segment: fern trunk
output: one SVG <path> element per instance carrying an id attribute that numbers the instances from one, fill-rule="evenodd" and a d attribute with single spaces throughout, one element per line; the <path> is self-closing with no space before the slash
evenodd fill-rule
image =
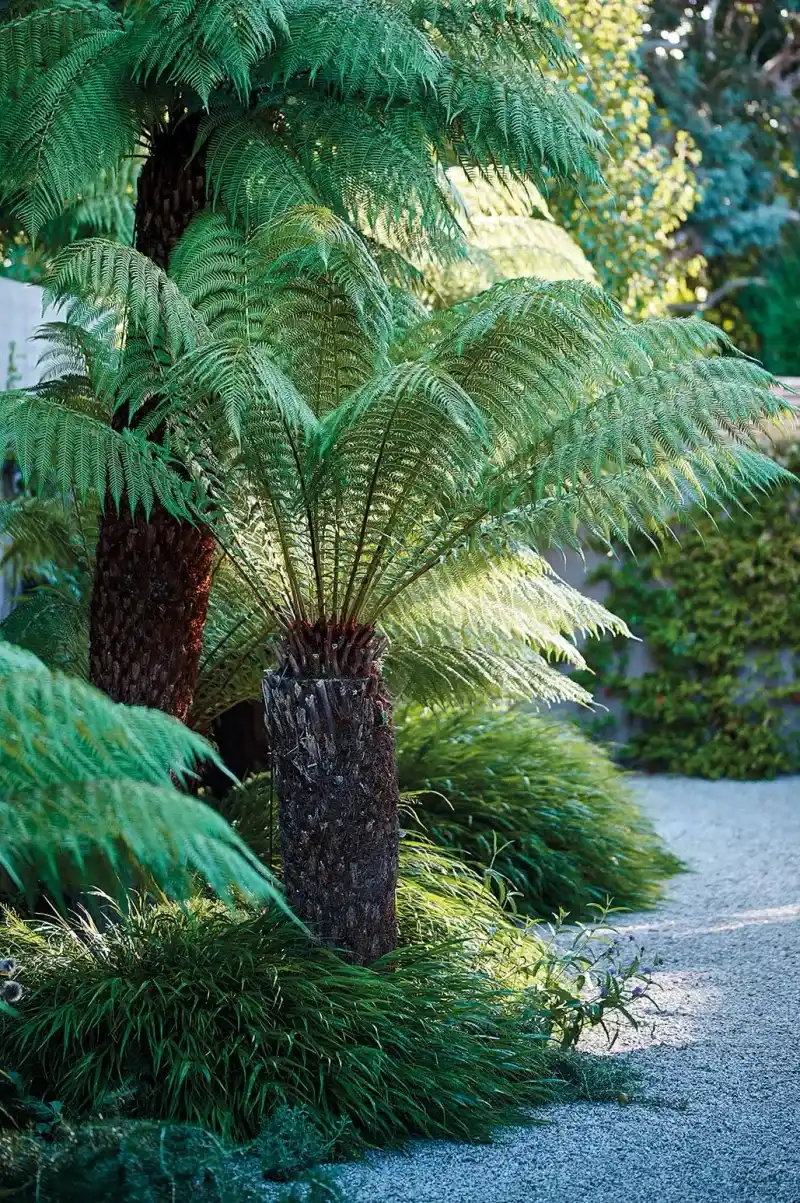
<path id="1" fill-rule="evenodd" d="M 397 939 L 395 900 L 398 870 L 399 794 L 391 698 L 377 668 L 383 642 L 367 627 L 338 632 L 334 626 L 320 624 L 290 632 L 279 670 L 264 676 L 264 696 L 275 771 L 283 878 L 289 904 L 322 941 L 348 952 L 357 963 L 368 964 L 396 947 Z"/>
<path id="2" fill-rule="evenodd" d="M 214 539 L 208 530 L 176 519 L 156 502 L 148 520 L 140 509 L 132 516 L 124 498 L 118 514 L 109 498 L 100 526 L 90 621 L 90 668 L 92 681 L 116 701 L 156 708 L 186 720 L 191 704 L 201 651 L 213 565 Z M 205 206 L 206 186 L 203 161 L 192 157 L 197 128 L 196 120 L 188 119 L 168 127 L 155 138 L 150 156 L 139 178 L 136 208 L 136 247 L 165 270 L 172 251 L 194 216 Z M 118 428 L 127 424 L 127 415 L 118 411 L 113 422 Z"/>

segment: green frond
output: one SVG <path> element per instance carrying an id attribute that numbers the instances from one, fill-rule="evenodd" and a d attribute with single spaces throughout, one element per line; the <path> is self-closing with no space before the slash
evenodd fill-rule
<path id="1" fill-rule="evenodd" d="M 448 560 L 407 589 L 400 602 L 383 613 L 382 626 L 391 639 L 385 671 L 401 696 L 425 705 L 451 704 L 482 696 L 588 702 L 589 696 L 550 663 L 557 660 L 577 668 L 586 667 L 574 640 L 577 635 L 629 634 L 625 624 L 592 599 L 585 597 L 559 579 L 547 563 L 528 548 L 517 547 L 497 557 L 484 548 Z"/>
<path id="2" fill-rule="evenodd" d="M 26 86 L 22 99 L 5 106 L 0 116 L 0 145 L 8 148 L 5 155 L 3 191 L 27 231 L 35 240 L 44 225 L 59 216 L 84 191 L 93 187 L 103 172 L 115 170 L 122 159 L 134 152 L 139 132 L 137 109 L 141 103 L 119 67 L 125 33 L 120 28 L 104 28 L 79 39 L 57 63 Z"/>
<path id="3" fill-rule="evenodd" d="M 568 67 L 577 65 L 579 59 L 569 38 L 564 15 L 548 0 L 515 0 L 510 4 L 505 0 L 408 0 L 401 6 L 415 23 L 435 29 L 437 42 L 443 44 L 454 57 L 467 48 L 475 49 L 476 41 L 482 47 L 504 37 L 511 43 L 518 56 L 537 61 L 541 58 L 552 66 Z"/>
<path id="4" fill-rule="evenodd" d="M 192 726 L 205 732 L 220 714 L 237 703 L 260 696 L 264 672 L 272 660 L 272 647 L 279 628 L 273 613 L 265 608 L 259 595 L 250 588 L 241 574 L 235 571 L 229 559 L 225 558 L 216 567 L 209 602 L 208 616 L 204 632 L 204 642 L 190 718 Z M 269 582 L 260 578 L 258 583 L 268 590 Z"/>
<path id="5" fill-rule="evenodd" d="M 125 244 L 132 244 L 134 233 L 134 211 L 137 181 L 141 168 L 141 160 L 130 159 L 102 172 L 94 183 L 87 187 L 68 204 L 58 218 L 48 223 L 43 232 L 43 240 L 50 245 L 62 245 L 75 240 L 94 236 L 109 237 Z"/>
<path id="6" fill-rule="evenodd" d="M 63 58 L 74 43 L 93 32 L 121 27 L 120 20 L 104 3 L 98 3 L 93 0 L 56 0 L 56 2 L 42 4 L 33 13 L 0 25 L 0 97 L 19 100 L 27 86 L 38 76 L 48 71 Z"/>
<path id="7" fill-rule="evenodd" d="M 45 280 L 45 296 L 48 301 L 55 302 L 76 296 L 97 305 L 114 309 L 129 331 L 141 333 L 153 344 L 162 331 L 169 351 L 173 358 L 196 347 L 205 334 L 204 323 L 172 280 L 147 256 L 131 247 L 103 239 L 87 239 L 64 248 L 55 258 Z"/>
<path id="8" fill-rule="evenodd" d="M 429 130 L 424 117 L 414 106 L 391 108 L 384 112 L 370 111 L 357 102 L 301 93 L 288 113 L 283 135 L 287 149 L 297 160 L 325 206 L 369 236 L 412 259 L 425 254 L 446 261 L 464 254 L 464 240 L 456 203 L 445 174 L 432 157 Z"/>
<path id="9" fill-rule="evenodd" d="M 20 496 L 0 503 L 0 533 L 4 543 L 0 567 L 10 567 L 18 580 L 33 576 L 47 576 L 54 570 L 86 572 L 90 570 L 96 543 L 97 509 L 91 506 L 79 509 L 61 498 Z"/>
<path id="10" fill-rule="evenodd" d="M 218 338 L 256 340 L 260 337 L 266 316 L 264 289 L 258 289 L 259 264 L 249 238 L 239 226 L 232 224 L 222 212 L 207 211 L 200 214 L 192 221 L 170 257 L 169 275 L 194 310 L 198 313 L 213 335 Z"/>
<path id="11" fill-rule="evenodd" d="M 262 346 L 220 340 L 209 342 L 183 357 L 175 366 L 165 382 L 166 392 L 175 394 L 179 400 L 189 392 L 210 399 L 208 414 L 212 438 L 228 433 L 239 443 L 245 442 L 248 458 L 266 457 L 260 461 L 266 466 L 269 454 L 268 444 L 281 430 L 287 436 L 296 431 L 305 441 L 317 426 L 314 411 Z"/>
<path id="12" fill-rule="evenodd" d="M 399 641 L 386 658 L 385 673 L 394 693 L 405 702 L 433 706 L 448 706 L 473 703 L 488 700 L 537 700 L 548 706 L 567 701 L 586 706 L 591 704 L 591 695 L 522 641 L 510 639 L 494 647 L 470 641 L 446 626 L 443 621 L 441 629 L 442 642 L 437 644 L 429 634 L 420 646 Z"/>
<path id="13" fill-rule="evenodd" d="M 50 396 L 45 385 L 43 390 L 35 392 L 14 391 L 0 394 L 0 445 L 18 462 L 24 481 L 38 492 L 56 491 L 75 494 L 84 501 L 90 494 L 104 502 L 107 492 L 118 507 L 124 494 L 132 512 L 140 504 L 148 514 L 156 498 L 173 515 L 191 519 L 195 511 L 191 500 L 200 501 L 197 488 L 183 478 L 173 465 L 164 449 L 148 441 L 130 429 L 115 431 L 107 423 L 77 411 Z"/>
<path id="14" fill-rule="evenodd" d="M 283 5 L 277 0 L 143 0 L 131 33 L 129 52 L 135 78 L 142 82 L 163 80 L 175 86 L 193 89 L 205 107 L 212 90 L 228 82 L 243 101 L 248 99 L 253 66 L 273 50 L 277 33 L 286 33 L 286 19 Z"/>
<path id="15" fill-rule="evenodd" d="M 199 141 L 205 144 L 206 164 L 210 195 L 214 204 L 223 203 L 233 219 L 248 229 L 258 228 L 278 214 L 301 204 L 319 204 L 320 200 L 307 174 L 287 150 L 274 129 L 274 114 L 256 111 L 252 113 L 232 113 L 211 114 L 201 125 Z"/>
<path id="16" fill-rule="evenodd" d="M 371 3 L 366 0 L 350 0 L 345 6 L 335 0 L 297 0 L 287 5 L 287 36 L 266 65 L 265 82 L 271 85 L 288 82 L 293 76 L 304 76 L 347 97 L 356 96 L 371 100 L 410 100 L 435 88 L 442 68 L 442 56 L 430 39 L 398 6 Z"/>
<path id="17" fill-rule="evenodd" d="M 596 273 L 580 248 L 565 230 L 551 219 L 544 201 L 533 189 L 494 173 L 485 178 L 469 178 L 462 168 L 450 168 L 448 176 L 465 207 L 469 256 L 461 262 L 426 265 L 425 276 L 428 295 L 436 307 L 452 305 L 472 297 L 504 279 L 523 277 L 551 280 L 575 278 L 594 283 Z"/>
<path id="18" fill-rule="evenodd" d="M 49 668 L 84 681 L 89 681 L 89 604 L 92 582 L 91 574 L 62 574 L 51 583 L 40 583 L 33 589 L 16 598 L 13 610 L 0 624 L 0 639 L 32 653 Z"/>
<path id="19" fill-rule="evenodd" d="M 0 643 L 0 864 L 19 888 L 31 889 L 39 879 L 59 895 L 65 880 L 80 887 L 94 884 L 100 863 L 108 865 L 116 874 L 145 869 L 166 891 L 180 894 L 189 888 L 191 873 L 198 872 L 224 897 L 235 887 L 262 899 L 281 899 L 270 877 L 221 817 L 173 785 L 172 777 L 186 782 L 199 759 L 216 758 L 208 744 L 178 721 L 158 712 L 116 705 L 88 685 L 51 672 L 29 652 Z"/>

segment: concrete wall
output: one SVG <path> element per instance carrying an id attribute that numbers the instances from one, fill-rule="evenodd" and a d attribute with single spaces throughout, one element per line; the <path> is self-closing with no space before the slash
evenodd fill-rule
<path id="1" fill-rule="evenodd" d="M 41 288 L 0 277 L 0 389 L 21 388 L 35 384 L 39 378 L 37 362 L 44 348 L 43 344 L 30 341 L 43 320 Z M 12 601 L 11 584 L 6 574 L 0 574 L 0 619 L 10 611 Z M 11 483 L 3 473 L 3 491 L 7 492 Z"/>

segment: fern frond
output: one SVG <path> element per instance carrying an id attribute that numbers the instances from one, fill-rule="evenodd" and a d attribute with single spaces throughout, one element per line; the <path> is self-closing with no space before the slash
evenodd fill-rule
<path id="1" fill-rule="evenodd" d="M 274 115 L 269 113 L 223 113 L 209 115 L 201 126 L 199 140 L 205 147 L 209 190 L 213 204 L 224 203 L 233 220 L 249 229 L 258 228 L 278 214 L 299 205 L 321 203 L 309 178 L 287 150 L 274 129 Z"/>
<path id="2" fill-rule="evenodd" d="M 5 22 L 0 26 L 0 95 L 15 101 L 20 99 L 25 89 L 37 76 L 50 70 L 78 40 L 93 32 L 121 27 L 120 18 L 104 3 L 98 3 L 93 0 L 56 0 L 56 2 L 42 4 L 34 11 L 16 20 Z"/>
<path id="3" fill-rule="evenodd" d="M 171 279 L 147 256 L 132 248 L 105 239 L 87 239 L 67 247 L 56 256 L 45 280 L 45 295 L 48 301 L 57 302 L 72 297 L 79 297 L 95 305 L 112 308 L 132 332 L 140 332 L 153 344 L 162 331 L 169 351 L 173 357 L 196 347 L 206 333 L 203 321 Z"/>
<path id="4" fill-rule="evenodd" d="M 440 644 L 431 637 L 431 631 L 421 645 L 398 641 L 387 656 L 384 672 L 394 693 L 405 702 L 434 706 L 449 706 L 491 699 L 529 701 L 534 699 L 546 705 L 570 702 L 585 706 L 591 704 L 591 695 L 521 640 L 509 639 L 496 646 L 471 641 L 442 622 Z"/>
<path id="5" fill-rule="evenodd" d="M 471 179 L 461 168 L 450 168 L 448 176 L 465 207 L 469 256 L 461 262 L 426 265 L 425 276 L 429 298 L 438 307 L 455 304 L 472 297 L 504 279 L 524 277 L 552 280 L 575 278 L 591 283 L 596 281 L 594 270 L 580 248 L 565 230 L 551 219 L 543 199 L 531 188 L 493 173 L 487 177 Z"/>
<path id="6" fill-rule="evenodd" d="M 265 66 L 264 79 L 268 85 L 285 84 L 294 76 L 307 76 L 310 80 L 333 88 L 344 97 L 359 96 L 368 100 L 408 100 L 434 89 L 442 68 L 441 55 L 429 38 L 397 7 L 353 0 L 344 6 L 336 0 L 297 0 L 287 6 L 287 36 Z"/>
<path id="7" fill-rule="evenodd" d="M 95 236 L 108 237 L 125 244 L 132 244 L 134 232 L 134 210 L 138 175 L 141 169 L 141 160 L 131 159 L 101 173 L 95 182 L 86 188 L 67 205 L 57 219 L 48 223 L 43 232 L 43 240 L 52 245 L 63 245 L 71 241 Z"/>
<path id="8" fill-rule="evenodd" d="M 14 609 L 0 624 L 0 639 L 32 653 L 50 669 L 65 673 L 68 677 L 89 681 L 89 604 L 92 582 L 91 574 L 60 573 L 52 583 L 41 583 L 15 600 Z"/>
<path id="9" fill-rule="evenodd" d="M 199 759 L 216 759 L 211 746 L 179 722 L 159 712 L 116 705 L 92 687 L 49 671 L 31 653 L 0 643 L 0 863 L 19 888 L 31 888 L 38 879 L 59 894 L 66 876 L 72 885 L 93 885 L 100 860 L 116 872 L 136 867 L 147 872 L 167 891 L 180 894 L 189 889 L 191 872 L 200 872 L 218 893 L 229 897 L 233 887 L 284 906 L 270 876 L 220 816 L 173 786 L 170 774 L 185 782 Z"/>
<path id="10" fill-rule="evenodd" d="M 96 541 L 97 511 L 91 507 L 83 507 L 79 516 L 74 505 L 66 503 L 63 498 L 31 497 L 21 496 L 0 503 L 0 532 L 4 544 L 0 567 L 11 567 L 17 578 L 47 575 L 53 570 L 90 572 Z"/>
<path id="11" fill-rule="evenodd" d="M 425 705 L 453 704 L 471 697 L 526 698 L 536 697 L 548 702 L 570 700 L 586 703 L 589 697 L 549 662 L 555 660 L 579 668 L 586 667 L 574 640 L 577 635 L 629 634 L 625 624 L 592 599 L 585 597 L 558 578 L 546 561 L 524 546 L 513 547 L 500 556 L 480 547 L 463 556 L 453 557 L 409 588 L 400 602 L 383 613 L 382 626 L 391 639 L 386 671 L 403 696 Z"/>
<path id="12" fill-rule="evenodd" d="M 114 170 L 122 159 L 134 151 L 139 131 L 137 112 L 142 102 L 128 83 L 119 65 L 125 34 L 120 28 L 105 28 L 81 38 L 55 65 L 28 85 L 21 100 L 5 107 L 0 122 L 0 144 L 12 147 L 4 164 L 4 193 L 33 240 L 46 223 L 54 219 L 85 190 L 92 187 L 104 171 Z"/>
<path id="13" fill-rule="evenodd" d="M 36 393 L 11 391 L 0 395 L 0 445 L 18 462 L 23 478 L 29 486 L 42 493 L 52 489 L 75 494 L 83 500 L 92 494 L 103 502 L 108 492 L 118 507 L 124 494 L 132 512 L 140 504 L 148 514 L 156 498 L 173 515 L 192 519 L 201 500 L 197 487 L 185 480 L 172 464 L 164 449 L 128 429 L 116 431 L 102 421 L 78 412 L 47 395 L 46 390 Z"/>
<path id="14" fill-rule="evenodd" d="M 280 0 L 146 0 L 132 31 L 130 51 L 134 76 L 142 82 L 164 80 L 175 86 L 191 88 L 205 107 L 213 89 L 228 81 L 242 100 L 246 101 L 249 95 L 252 68 L 274 48 L 277 33 L 287 33 L 286 17 Z"/>

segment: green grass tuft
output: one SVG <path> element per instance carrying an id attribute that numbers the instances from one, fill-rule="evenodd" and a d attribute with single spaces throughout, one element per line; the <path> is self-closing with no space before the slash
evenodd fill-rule
<path id="1" fill-rule="evenodd" d="M 441 716 L 413 711 L 400 721 L 398 731 L 400 780 L 404 791 L 417 794 L 415 811 L 426 832 L 441 846 L 459 852 L 469 860 L 492 868 L 518 892 L 517 908 L 530 915 L 548 918 L 560 910 L 568 911 L 572 920 L 591 917 L 592 907 L 611 898 L 616 907 L 644 908 L 660 898 L 664 878 L 682 869 L 680 861 L 665 849 L 648 820 L 637 808 L 624 776 L 604 751 L 588 741 L 576 728 L 515 709 L 508 711 L 471 711 Z"/>
<path id="2" fill-rule="evenodd" d="M 390 1143 L 411 1135 L 485 1140 L 500 1125 L 526 1121 L 528 1106 L 560 1094 L 553 1060 L 563 1055 L 546 1041 L 547 1025 L 538 999 L 508 991 L 474 968 L 463 948 L 404 948 L 373 970 L 350 965 L 330 951 L 311 945 L 293 923 L 276 912 L 232 912 L 213 902 L 197 902 L 184 908 L 174 904 L 137 906 L 101 933 L 87 920 L 80 930 L 58 923 L 23 924 L 9 916 L 2 934 L 3 946 L 24 966 L 25 1005 L 15 1017 L 0 1016 L 0 1047 L 38 1093 L 59 1099 L 75 1115 L 91 1113 L 105 1096 L 137 1083 L 129 1102 L 129 1114 L 198 1124 L 234 1141 L 253 1138 L 279 1106 L 303 1107 L 328 1137 L 346 1124 L 352 1143 Z"/>

